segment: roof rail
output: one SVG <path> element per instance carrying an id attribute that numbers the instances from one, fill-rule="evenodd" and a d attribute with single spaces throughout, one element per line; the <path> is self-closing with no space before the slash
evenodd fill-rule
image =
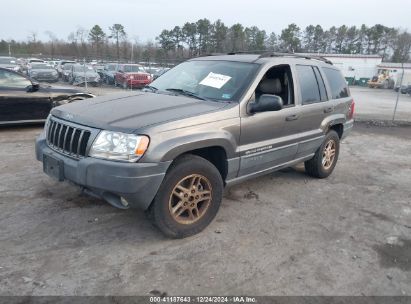
<path id="1" fill-rule="evenodd" d="M 259 58 L 276 57 L 292 57 L 305 59 L 312 60 L 316 60 L 324 62 L 328 64 L 333 65 L 333 63 L 329 60 L 323 57 L 319 56 L 311 56 L 301 55 L 293 53 L 285 53 L 271 52 L 267 52 L 260 55 Z"/>

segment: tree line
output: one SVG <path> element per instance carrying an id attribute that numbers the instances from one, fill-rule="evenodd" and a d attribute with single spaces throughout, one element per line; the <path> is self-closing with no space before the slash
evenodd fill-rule
<path id="1" fill-rule="evenodd" d="M 26 41 L 0 40 L 0 54 L 7 55 L 10 51 L 14 56 L 23 55 L 31 56 L 40 54 L 44 57 L 51 58 L 60 57 L 73 58 L 101 59 L 107 61 L 119 60 L 124 61 L 179 61 L 192 57 L 215 53 L 242 52 L 262 52 L 266 51 L 353 54 L 381 55 L 384 61 L 405 62 L 410 60 L 411 44 L 411 35 L 408 31 L 377 24 L 370 27 L 363 25 L 359 27 L 342 25 L 338 27 L 333 26 L 325 30 L 321 25 L 310 25 L 302 29 L 294 23 L 289 25 L 278 33 L 265 31 L 256 26 L 246 27 L 239 23 L 228 26 L 220 20 L 213 22 L 205 18 L 194 22 L 187 22 L 180 26 L 176 26 L 171 29 L 165 29 L 152 41 L 142 43 L 136 39 L 129 38 L 123 25 L 119 24 L 114 24 L 105 31 L 97 24 L 89 30 L 79 27 L 67 36 L 67 40 L 57 39 L 53 32 L 47 31 L 48 41 L 37 40 L 37 32 L 31 32 Z"/>

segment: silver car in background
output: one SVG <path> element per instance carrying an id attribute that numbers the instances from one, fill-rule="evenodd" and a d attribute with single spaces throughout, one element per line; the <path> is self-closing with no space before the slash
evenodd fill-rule
<path id="1" fill-rule="evenodd" d="M 13 57 L 0 56 L 0 67 L 15 71 L 20 71 L 20 68 L 17 63 L 17 59 Z"/>
<path id="2" fill-rule="evenodd" d="M 93 86 L 96 86 L 100 84 L 100 77 L 99 75 L 91 65 L 78 64 L 74 64 L 71 69 L 71 71 L 69 77 L 69 83 L 73 85 L 80 85 L 85 84 L 85 82 Z"/>
<path id="3" fill-rule="evenodd" d="M 54 67 L 48 64 L 44 63 L 32 63 L 29 68 L 28 71 L 28 76 L 33 79 L 38 81 L 51 82 L 56 82 L 60 79 L 59 78 L 58 74 Z"/>

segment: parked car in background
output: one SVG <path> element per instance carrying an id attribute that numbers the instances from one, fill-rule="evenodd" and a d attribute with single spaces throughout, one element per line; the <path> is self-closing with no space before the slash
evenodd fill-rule
<path id="1" fill-rule="evenodd" d="M 71 71 L 68 78 L 69 78 L 69 83 L 75 85 L 83 85 L 87 80 L 87 83 L 93 86 L 96 86 L 100 84 L 100 77 L 99 75 L 94 69 L 91 65 L 75 64 L 71 66 Z"/>
<path id="2" fill-rule="evenodd" d="M 104 69 L 105 65 L 101 64 L 97 64 L 93 65 L 93 66 L 95 70 L 99 75 L 101 80 L 103 79 L 104 73 Z"/>
<path id="3" fill-rule="evenodd" d="M 13 57 L 0 56 L 0 67 L 9 69 L 15 71 L 20 71 L 20 68 L 17 62 L 17 59 Z"/>
<path id="4" fill-rule="evenodd" d="M 74 64 L 77 62 L 70 60 L 63 60 L 58 62 L 56 68 L 59 75 L 59 77 L 61 77 L 62 79 L 63 73 L 63 69 L 64 65 L 69 64 Z"/>
<path id="5" fill-rule="evenodd" d="M 169 68 L 161 68 L 163 69 L 159 69 L 153 76 L 153 80 L 155 80 L 159 77 L 171 69 Z"/>
<path id="6" fill-rule="evenodd" d="M 67 63 L 62 66 L 62 71 L 60 75 L 61 79 L 66 82 L 70 81 L 69 80 L 69 76 L 71 72 L 71 67 L 72 69 L 73 64 L 69 63 Z"/>
<path id="7" fill-rule="evenodd" d="M 59 78 L 57 71 L 51 65 L 44 63 L 32 63 L 28 71 L 28 76 L 33 79 L 39 81 L 52 82 L 56 82 L 60 79 Z"/>
<path id="8" fill-rule="evenodd" d="M 45 61 L 41 59 L 35 58 L 30 58 L 26 59 L 22 68 L 22 72 L 26 73 L 27 74 L 29 69 L 30 69 L 32 64 L 35 63 L 44 63 Z"/>
<path id="9" fill-rule="evenodd" d="M 44 122 L 52 108 L 56 106 L 88 98 L 94 97 L 94 95 L 81 91 L 75 88 L 64 88 L 41 84 L 34 82 L 25 75 L 4 68 L 0 68 L 0 125 Z"/>
<path id="10" fill-rule="evenodd" d="M 103 71 L 103 75 L 102 79 L 104 83 L 109 84 L 114 84 L 115 73 L 117 72 L 118 64 L 116 63 L 109 63 L 105 65 Z"/>
<path id="11" fill-rule="evenodd" d="M 136 64 L 120 64 L 118 67 L 118 71 L 116 72 L 114 82 L 115 86 L 121 86 L 125 89 L 129 87 L 134 88 L 141 88 L 151 83 L 152 79 L 151 74 L 147 73 L 143 66 Z"/>

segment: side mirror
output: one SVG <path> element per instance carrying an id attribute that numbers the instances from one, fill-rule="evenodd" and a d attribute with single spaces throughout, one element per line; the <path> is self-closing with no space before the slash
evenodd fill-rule
<path id="1" fill-rule="evenodd" d="M 250 103 L 248 109 L 249 113 L 253 114 L 254 113 L 270 111 L 278 111 L 282 109 L 283 107 L 283 102 L 282 98 L 276 95 L 264 94 L 262 95 L 261 95 L 257 102 Z"/>
<path id="2" fill-rule="evenodd" d="M 31 85 L 27 86 L 27 89 L 26 87 L 27 92 L 34 92 L 38 91 L 40 86 L 39 87 L 39 83 L 34 83 L 34 81 Z"/>

